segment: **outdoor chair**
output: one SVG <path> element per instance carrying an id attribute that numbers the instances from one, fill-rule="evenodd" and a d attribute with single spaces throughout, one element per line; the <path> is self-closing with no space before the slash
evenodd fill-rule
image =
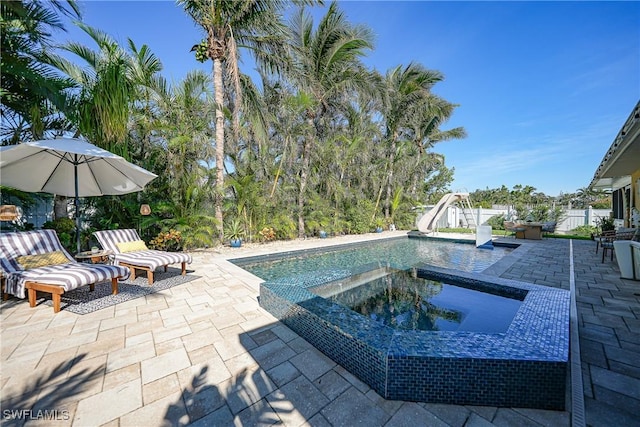
<path id="1" fill-rule="evenodd" d="M 506 236 L 506 233 L 509 232 L 513 233 L 514 239 L 515 237 L 517 232 L 524 232 L 526 229 L 523 227 L 519 226 L 514 222 L 508 221 L 504 221 L 503 224 L 505 231 L 504 235 Z"/>
<path id="2" fill-rule="evenodd" d="M 544 236 L 545 233 L 549 233 L 553 234 L 555 231 L 557 225 L 557 221 L 547 221 L 549 222 L 544 222 L 543 221 L 541 230 Z"/>
<path id="3" fill-rule="evenodd" d="M 185 253 L 150 250 L 142 240 L 134 229 L 123 229 L 121 230 L 108 230 L 98 231 L 93 233 L 103 249 L 112 251 L 114 264 L 129 268 L 133 279 L 136 277 L 136 270 L 142 270 L 146 271 L 149 285 L 153 284 L 154 276 L 154 271 L 159 267 L 163 267 L 166 273 L 168 265 L 181 263 L 181 275 L 186 275 L 186 264 L 192 262 L 191 256 Z"/>
<path id="4" fill-rule="evenodd" d="M 0 266 L 2 270 L 5 282 L 5 293 L 24 299 L 26 290 L 31 308 L 36 306 L 36 291 L 51 293 L 54 313 L 59 312 L 61 307 L 61 294 L 88 284 L 92 292 L 96 283 L 111 280 L 112 294 L 118 294 L 118 279 L 125 279 L 129 277 L 129 271 L 125 268 L 111 265 L 79 263 L 65 250 L 54 230 L 37 230 L 35 231 L 0 233 Z"/>
<path id="5" fill-rule="evenodd" d="M 599 248 L 603 246 L 602 244 L 610 241 L 615 240 L 616 233 L 636 232 L 636 229 L 632 228 L 620 227 L 616 230 L 607 230 L 603 231 L 598 235 L 594 236 L 594 240 L 596 241 L 596 248 L 595 252 L 598 254 Z"/>
<path id="6" fill-rule="evenodd" d="M 640 229 L 628 228 L 620 228 L 613 233 L 607 233 L 600 236 L 596 244 L 596 254 L 598 249 L 598 245 L 603 248 L 602 259 L 603 263 L 607 252 L 609 250 L 611 260 L 612 262 L 615 249 L 614 243 L 615 241 L 630 240 L 634 240 L 636 241 L 640 239 Z"/>

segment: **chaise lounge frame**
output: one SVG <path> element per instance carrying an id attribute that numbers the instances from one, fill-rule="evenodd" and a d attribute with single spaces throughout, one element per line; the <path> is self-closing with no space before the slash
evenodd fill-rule
<path id="1" fill-rule="evenodd" d="M 128 268 L 133 279 L 136 277 L 136 270 L 146 271 L 148 284 L 152 286 L 154 279 L 154 271 L 159 267 L 163 267 L 166 273 L 168 265 L 181 263 L 181 274 L 186 276 L 186 264 L 192 262 L 192 258 L 189 254 L 178 252 L 170 252 L 155 250 L 147 250 L 128 252 L 122 253 L 118 247 L 118 243 L 140 241 L 141 239 L 135 229 L 120 229 L 118 230 L 105 230 L 94 232 L 94 235 L 104 250 L 111 250 L 114 254 L 114 264 Z"/>
<path id="2" fill-rule="evenodd" d="M 118 279 L 127 279 L 130 273 L 126 268 L 110 265 L 99 265 L 79 263 L 66 251 L 60 242 L 54 230 L 35 230 L 37 231 L 0 233 L 0 265 L 3 271 L 3 279 L 4 285 L 3 299 L 7 298 L 9 293 L 23 299 L 27 293 L 30 307 L 36 307 L 37 291 L 51 294 L 54 313 L 58 313 L 61 309 L 61 296 L 67 291 L 88 285 L 92 292 L 95 288 L 95 283 L 110 280 L 111 284 L 112 294 L 118 294 Z M 40 267 L 25 271 L 18 261 L 18 257 L 26 255 L 42 255 L 56 251 L 62 252 L 67 259 L 67 263 Z"/>

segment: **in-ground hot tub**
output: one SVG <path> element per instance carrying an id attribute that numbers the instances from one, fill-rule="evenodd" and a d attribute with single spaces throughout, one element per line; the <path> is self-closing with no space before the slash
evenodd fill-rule
<path id="1" fill-rule="evenodd" d="M 437 267 L 411 269 L 412 276 L 508 297 L 520 302 L 506 330 L 483 332 L 475 330 L 409 330 L 394 328 L 369 315 L 363 315 L 321 296 L 334 293 L 337 288 L 376 280 L 389 273 L 389 266 L 379 265 L 360 271 L 356 276 L 351 270 L 339 269 L 319 275 L 313 273 L 262 283 L 260 291 L 260 304 L 277 318 L 387 399 L 440 403 L 539 408 L 564 410 L 569 338 L 569 293 L 564 290 Z M 448 314 L 455 320 L 456 314 Z M 458 308 L 463 313 L 467 308 Z"/>

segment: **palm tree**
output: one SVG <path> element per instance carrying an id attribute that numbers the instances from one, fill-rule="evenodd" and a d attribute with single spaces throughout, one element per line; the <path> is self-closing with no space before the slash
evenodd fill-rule
<path id="1" fill-rule="evenodd" d="M 67 117 L 73 124 L 76 135 L 81 135 L 101 147 L 131 159 L 129 129 L 134 104 L 148 95 L 149 90 L 163 91 L 164 80 L 157 74 L 163 69 L 160 62 L 144 44 L 139 50 L 130 39 L 128 51 L 121 47 L 108 34 L 81 23 L 75 24 L 89 35 L 99 48 L 95 50 L 74 41 L 60 48 L 74 54 L 86 64 L 85 68 L 63 57 L 49 57 L 48 62 L 64 74 L 75 90 L 70 97 L 69 106 L 66 111 Z M 56 199 L 56 211 L 66 212 L 65 200 Z"/>
<path id="2" fill-rule="evenodd" d="M 418 179 L 427 177 L 433 170 L 438 168 L 440 164 L 445 164 L 442 156 L 429 152 L 432 147 L 439 142 L 466 137 L 466 131 L 461 127 L 441 131 L 440 126 L 450 119 L 456 105 L 449 102 L 433 94 L 429 94 L 426 98 L 416 104 L 412 110 L 407 123 L 410 130 L 410 140 L 417 150 L 415 161 L 411 177 L 411 185 L 410 194 L 415 200 L 416 196 Z"/>
<path id="3" fill-rule="evenodd" d="M 250 49 L 259 66 L 276 67 L 278 58 L 283 58 L 281 40 L 284 29 L 282 25 L 280 12 L 289 3 L 283 0 L 177 0 L 186 12 L 205 33 L 205 39 L 199 44 L 192 47 L 196 52 L 196 59 L 202 61 L 210 59 L 213 63 L 213 73 L 214 97 L 216 106 L 215 115 L 216 165 L 216 187 L 215 216 L 218 221 L 219 238 L 223 240 L 223 209 L 225 146 L 224 115 L 225 97 L 223 79 L 225 75 L 230 76 L 235 98 L 231 99 L 231 94 L 227 94 L 228 101 L 234 103 L 234 129 L 238 129 L 238 107 L 242 104 L 241 100 L 240 79 L 238 70 L 239 48 L 244 47 Z"/>
<path id="4" fill-rule="evenodd" d="M 79 91 L 74 101 L 74 109 L 68 113 L 77 126 L 76 134 L 86 137 L 99 146 L 128 158 L 127 138 L 130 115 L 133 104 L 141 94 L 139 87 L 163 80 L 153 78 L 163 69 L 160 62 L 144 45 L 139 51 L 129 39 L 130 53 L 122 48 L 106 33 L 81 23 L 76 24 L 95 41 L 98 49 L 93 50 L 77 42 L 71 42 L 60 47 L 75 55 L 86 63 L 86 68 L 63 58 L 57 58 L 51 62 L 70 79 Z"/>
<path id="5" fill-rule="evenodd" d="M 301 239 L 305 234 L 304 218 L 305 194 L 309 176 L 311 156 L 317 139 L 323 137 L 326 115 L 334 106 L 344 100 L 344 95 L 367 87 L 370 75 L 364 68 L 360 61 L 366 50 L 373 48 L 373 37 L 369 28 L 360 25 L 352 26 L 334 1 L 330 6 L 326 14 L 315 29 L 311 16 L 301 7 L 290 23 L 292 28 L 290 46 L 293 65 L 288 74 L 297 85 L 300 99 L 305 101 L 305 118 L 308 124 L 307 133 L 302 139 L 301 164 L 298 193 L 298 235 Z"/>
<path id="6" fill-rule="evenodd" d="M 69 83 L 59 76 L 45 63 L 52 49 L 52 31 L 66 31 L 60 16 L 81 17 L 76 1 L 61 2 L 57 1 L 47 3 L 36 1 L 21 0 L 0 2 L 0 10 L 2 18 L 0 22 L 0 51 L 2 67 L 0 93 L 2 105 L 1 114 L 2 130 L 2 140 L 11 144 L 17 143 L 21 140 L 42 138 L 45 130 L 60 129 L 64 126 L 64 118 L 60 113 L 64 111 L 65 103 L 64 90 L 69 87 Z"/>
<path id="7" fill-rule="evenodd" d="M 394 170 L 398 143 L 403 138 L 410 115 L 415 110 L 415 106 L 428 98 L 432 86 L 443 79 L 442 74 L 436 71 L 429 70 L 417 63 L 411 63 L 404 67 L 398 66 L 388 71 L 383 81 L 381 96 L 382 102 L 381 112 L 384 118 L 385 126 L 385 137 L 388 147 L 386 171 L 386 195 L 384 203 L 384 210 L 385 218 L 389 218 L 394 182 Z M 378 198 L 376 209 L 379 202 Z"/>

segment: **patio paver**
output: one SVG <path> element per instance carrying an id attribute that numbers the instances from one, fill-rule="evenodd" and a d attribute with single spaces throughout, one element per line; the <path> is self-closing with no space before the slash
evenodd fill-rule
<path id="1" fill-rule="evenodd" d="M 422 425 L 475 426 L 507 425 L 568 426 L 571 421 L 571 412 L 513 408 L 498 408 L 387 401 L 260 308 L 257 300 L 259 279 L 225 260 L 229 257 L 264 254 L 276 250 L 293 250 L 404 234 L 386 233 L 330 239 L 313 239 L 247 247 L 234 252 L 195 252 L 191 272 L 200 277 L 186 284 L 82 316 L 63 311 L 55 315 L 47 305 L 30 309 L 26 301 L 12 299 L 1 304 L 0 322 L 1 351 L 0 380 L 3 410 L 51 410 L 63 411 L 54 425 L 109 425 L 132 426 L 177 425 L 212 426 L 272 424 L 332 426 L 360 424 L 370 426 Z M 620 279 L 616 261 L 602 263 L 591 242 L 548 239 L 540 241 L 515 241 L 524 244 L 511 256 L 489 269 L 486 273 L 569 290 L 570 245 L 572 244 L 587 425 L 599 426 L 620 425 L 640 427 L 640 282 Z M 43 420 L 5 416 L 2 424 L 11 425 L 38 424 Z"/>

